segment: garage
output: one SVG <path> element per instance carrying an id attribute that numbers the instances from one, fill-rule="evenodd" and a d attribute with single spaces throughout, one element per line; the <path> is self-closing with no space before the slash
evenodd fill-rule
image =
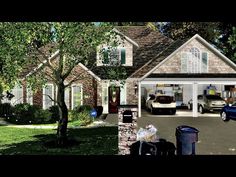
<path id="1" fill-rule="evenodd" d="M 169 95 L 174 97 L 176 104 L 176 114 L 172 116 L 177 117 L 179 116 L 184 117 L 195 117 L 204 116 L 219 117 L 219 110 L 225 105 L 215 105 L 214 110 L 207 109 L 203 112 L 204 114 L 201 113 L 201 105 L 199 100 L 199 96 L 214 97 L 214 98 L 218 96 L 224 100 L 225 104 L 232 103 L 235 99 L 235 86 L 236 84 L 235 79 L 236 75 L 234 74 L 186 74 L 152 74 L 140 82 L 141 90 L 141 112 L 144 112 L 145 115 L 149 115 L 144 111 L 147 107 L 147 101 L 150 95 L 154 95 L 158 94 Z M 155 117 L 162 116 L 171 116 L 173 115 L 160 114 L 156 115 L 155 113 Z M 188 103 L 191 102 L 191 104 Z"/>

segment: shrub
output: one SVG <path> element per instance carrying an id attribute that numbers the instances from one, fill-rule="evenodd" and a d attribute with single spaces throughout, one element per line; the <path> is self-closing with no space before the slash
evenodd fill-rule
<path id="1" fill-rule="evenodd" d="M 0 117 L 11 117 L 13 113 L 13 108 L 10 103 L 2 103 L 4 104 L 0 104 Z"/>
<path id="2" fill-rule="evenodd" d="M 81 112 L 75 111 L 77 110 L 73 110 L 69 112 L 69 119 L 72 123 L 72 125 L 79 126 L 84 126 L 90 124 L 93 120 L 93 119 L 90 115 L 90 111 L 85 110 Z"/>
<path id="3" fill-rule="evenodd" d="M 14 116 L 10 117 L 7 121 L 18 124 L 39 124 L 50 123 L 54 123 L 55 121 L 51 119 L 52 115 L 50 111 L 49 113 L 49 110 L 44 110 L 40 107 L 36 105 L 31 105 L 27 103 L 22 103 L 24 104 L 19 104 L 15 105 L 13 113 L 14 113 Z"/>
<path id="4" fill-rule="evenodd" d="M 55 106 L 51 106 L 49 109 L 49 111 L 52 115 L 51 116 L 51 121 L 56 122 L 57 120 L 58 122 L 60 117 L 59 112 L 59 108 L 56 104 Z"/>
<path id="5" fill-rule="evenodd" d="M 76 108 L 75 106 L 74 111 L 80 112 L 87 111 L 91 111 L 92 109 L 93 108 L 89 105 L 82 105 L 77 107 Z"/>
<path id="6" fill-rule="evenodd" d="M 34 113 L 34 123 L 37 124 L 51 123 L 55 123 L 56 121 L 52 119 L 52 113 L 48 110 L 39 109 L 39 110 Z"/>

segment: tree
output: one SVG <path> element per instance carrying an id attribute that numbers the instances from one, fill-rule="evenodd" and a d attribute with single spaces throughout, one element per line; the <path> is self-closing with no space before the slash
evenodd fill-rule
<path id="1" fill-rule="evenodd" d="M 70 86 L 76 81 L 84 79 L 83 74 L 77 75 L 74 68 L 80 63 L 84 64 L 86 67 L 88 64 L 90 69 L 96 65 L 96 57 L 92 57 L 92 55 L 96 50 L 97 46 L 109 43 L 112 47 L 116 47 L 118 45 L 119 41 L 112 25 L 108 23 L 100 23 L 98 26 L 91 22 L 82 23 L 70 22 L 61 22 L 63 23 L 55 22 L 45 22 L 39 23 L 29 22 L 27 23 L 8 23 L 4 24 L 9 30 L 5 32 L 11 41 L 12 48 L 16 55 L 20 54 L 18 58 L 24 63 L 27 68 L 29 64 L 42 64 L 41 68 L 37 70 L 33 73 L 27 76 L 27 82 L 32 89 L 42 86 L 48 80 L 52 81 L 57 87 L 57 97 L 55 101 L 59 108 L 60 119 L 58 125 L 58 131 L 57 131 L 59 143 L 65 144 L 67 137 L 68 109 L 65 103 L 65 89 Z M 58 55 L 54 60 L 49 58 L 58 51 Z M 15 57 L 10 52 L 5 51 L 6 56 Z M 21 45 L 22 51 L 19 50 L 17 45 Z M 18 40 L 17 44 L 13 43 L 14 39 Z M 68 83 L 64 82 L 69 79 Z M 18 63 L 18 60 L 13 61 Z M 24 67 L 20 68 L 24 70 Z M 1 56 L 4 58 L 5 55 Z"/>
<path id="2" fill-rule="evenodd" d="M 231 51 L 232 54 L 231 54 L 234 61 L 236 61 L 236 26 L 235 26 L 233 27 L 232 28 L 232 34 L 229 36 L 228 41 L 229 46 L 230 45 L 229 49 L 226 50 Z"/>
<path id="3" fill-rule="evenodd" d="M 168 22 L 163 25 L 161 25 L 161 31 L 167 36 L 175 40 L 180 39 L 190 38 L 196 34 L 198 34 L 208 41 L 210 42 L 214 42 L 218 33 L 218 25 L 220 25 L 216 22 Z"/>
<path id="4" fill-rule="evenodd" d="M 236 52 L 236 48 L 234 47 L 233 46 L 233 36 L 234 36 L 233 32 L 233 28 L 236 27 L 236 23 L 230 23 L 223 22 L 219 23 L 219 37 L 216 45 L 217 45 L 220 50 L 229 58 L 233 61 L 236 62 L 236 58 L 235 54 Z"/>

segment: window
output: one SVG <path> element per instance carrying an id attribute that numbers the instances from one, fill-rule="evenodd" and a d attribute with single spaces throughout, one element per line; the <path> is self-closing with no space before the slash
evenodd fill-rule
<path id="1" fill-rule="evenodd" d="M 119 64 L 119 62 L 122 64 L 126 64 L 126 52 L 125 48 L 114 48 L 110 49 L 106 47 L 107 48 L 103 48 L 102 51 L 103 55 L 103 59 L 102 63 L 104 64 L 115 65 Z"/>
<path id="2" fill-rule="evenodd" d="M 27 88 L 26 93 L 27 94 L 26 97 L 27 95 L 26 102 L 28 103 L 32 105 L 33 105 L 33 93 L 31 88 Z"/>
<path id="3" fill-rule="evenodd" d="M 51 99 L 51 98 L 54 99 L 54 85 L 52 84 L 46 84 L 44 88 L 43 89 L 43 109 L 47 109 L 52 106 L 54 105 L 54 101 L 52 100 Z"/>
<path id="4" fill-rule="evenodd" d="M 82 86 L 80 85 L 72 85 L 72 109 L 73 109 L 78 106 L 82 105 L 83 98 L 82 95 L 83 94 L 82 91 Z"/>
<path id="5" fill-rule="evenodd" d="M 22 86 L 15 86 L 11 93 L 15 96 L 11 99 L 11 104 L 14 105 L 21 103 L 23 103 L 23 90 Z"/>
<path id="6" fill-rule="evenodd" d="M 202 52 L 201 54 L 200 50 L 194 47 L 189 50 L 189 52 L 183 52 L 181 55 L 181 72 L 184 73 L 204 73 L 208 72 L 208 56 L 206 52 Z"/>

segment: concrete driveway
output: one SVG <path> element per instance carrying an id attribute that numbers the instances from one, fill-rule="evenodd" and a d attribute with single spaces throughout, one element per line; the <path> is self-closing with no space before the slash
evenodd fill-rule
<path id="1" fill-rule="evenodd" d="M 196 154 L 201 155 L 236 155 L 236 121 L 231 120 L 228 122 L 224 122 L 220 119 L 219 114 L 211 114 L 211 117 L 204 114 L 200 117 L 196 118 L 190 117 L 170 116 L 152 115 L 144 111 L 142 113 L 142 117 L 138 119 L 138 130 L 140 127 L 144 127 L 148 124 L 153 124 L 158 130 L 157 134 L 158 134 L 160 138 L 163 138 L 169 141 L 174 143 L 176 146 L 176 139 L 175 135 L 176 127 L 182 125 L 186 125 L 191 126 L 196 128 L 200 131 L 198 135 L 198 143 L 196 143 Z"/>

